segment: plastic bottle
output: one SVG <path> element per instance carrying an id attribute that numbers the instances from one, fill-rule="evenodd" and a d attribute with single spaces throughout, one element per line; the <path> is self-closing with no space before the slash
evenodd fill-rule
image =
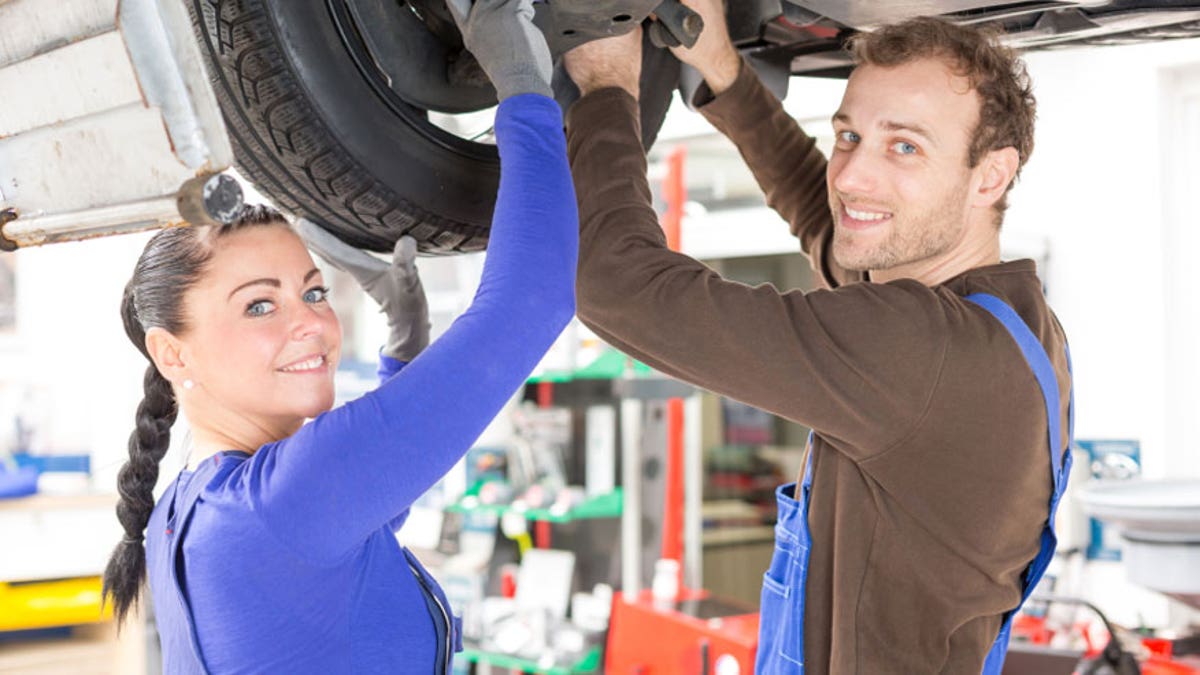
<path id="1" fill-rule="evenodd" d="M 655 606 L 668 607 L 673 605 L 679 596 L 679 581 L 680 565 L 679 561 L 671 559 L 660 559 L 655 562 L 654 574 L 651 589 Z"/>

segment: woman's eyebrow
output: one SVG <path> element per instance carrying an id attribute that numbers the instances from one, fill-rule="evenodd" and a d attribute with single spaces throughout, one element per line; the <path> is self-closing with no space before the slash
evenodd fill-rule
<path id="1" fill-rule="evenodd" d="M 229 298 L 241 290 L 250 286 L 259 284 L 266 285 L 276 288 L 281 288 L 281 283 L 278 279 L 270 278 L 260 278 L 242 284 L 232 290 L 229 295 Z"/>

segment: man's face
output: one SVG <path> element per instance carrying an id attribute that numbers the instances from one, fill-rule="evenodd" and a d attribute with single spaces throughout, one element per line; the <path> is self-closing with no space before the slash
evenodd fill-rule
<path id="1" fill-rule="evenodd" d="M 924 59 L 891 68 L 863 64 L 852 73 L 840 107 L 833 120 L 836 141 L 827 169 L 828 196 L 835 226 L 833 254 L 838 265 L 851 270 L 884 270 L 934 260 L 951 252 L 966 236 L 971 170 L 967 165 L 968 144 L 979 117 L 979 98 L 966 79 L 953 74 L 940 60 Z"/>

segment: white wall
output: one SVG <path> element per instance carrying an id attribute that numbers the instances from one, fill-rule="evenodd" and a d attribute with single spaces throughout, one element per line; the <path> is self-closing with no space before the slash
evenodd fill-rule
<path id="1" fill-rule="evenodd" d="M 1028 59 L 1039 102 L 1037 145 L 1020 185 L 1013 192 L 1006 228 L 1046 236 L 1051 254 L 1047 281 L 1050 299 L 1071 339 L 1075 370 L 1078 438 L 1133 438 L 1141 441 L 1144 476 L 1152 478 L 1200 477 L 1200 278 L 1189 268 L 1200 245 L 1200 221 L 1191 196 L 1200 182 L 1195 156 L 1200 155 L 1200 40 L 1112 49 L 1090 49 L 1031 55 Z M 1127 581 L 1120 564 L 1092 563 L 1075 587 L 1121 623 L 1165 626 L 1195 619 L 1197 615 Z M 1083 524 L 1079 508 L 1066 500 L 1063 507 L 1075 524 Z"/>
<path id="2" fill-rule="evenodd" d="M 1032 159 L 1012 197 L 1006 228 L 1044 235 L 1050 241 L 1051 258 L 1047 280 L 1050 298 L 1071 339 L 1076 375 L 1078 438 L 1131 438 L 1142 440 L 1144 473 L 1152 478 L 1185 473 L 1200 477 L 1200 438 L 1168 431 L 1166 409 L 1170 401 L 1200 412 L 1200 373 L 1195 362 L 1167 361 L 1168 320 L 1176 327 L 1197 313 L 1200 300 L 1177 285 L 1187 282 L 1193 293 L 1200 289 L 1184 275 L 1167 274 L 1168 260 L 1177 265 L 1192 254 L 1179 245 L 1192 240 L 1200 220 L 1193 209 L 1188 217 L 1165 218 L 1167 192 L 1164 159 L 1168 146 L 1180 151 L 1178 138 L 1167 138 L 1164 86 L 1164 71 L 1188 66 L 1200 72 L 1200 40 L 1122 48 L 1075 50 L 1031 55 L 1028 59 L 1039 102 L 1037 140 Z M 1200 144 L 1185 152 L 1200 154 Z"/>
<path id="3" fill-rule="evenodd" d="M 20 250 L 15 253 L 17 270 L 17 326 L 15 334 L 0 336 L 0 385 L 10 392 L 26 389 L 33 393 L 32 406 L 26 409 L 35 425 L 34 450 L 62 454 L 91 453 L 96 485 L 115 490 L 115 474 L 126 453 L 126 442 L 133 425 L 135 407 L 141 398 L 142 375 L 147 362 L 124 335 L 119 310 L 123 289 L 148 234 L 137 234 Z M 14 409 L 0 410 L 0 424 L 10 424 Z"/>
<path id="4" fill-rule="evenodd" d="M 1162 82 L 1170 104 L 1164 124 L 1163 142 L 1167 149 L 1164 162 L 1166 194 L 1164 214 L 1165 235 L 1163 269 L 1166 287 L 1167 319 L 1167 445 L 1173 452 L 1169 472 L 1175 475 L 1200 476 L 1200 399 L 1200 387 L 1196 384 L 1200 373 L 1200 280 L 1193 268 L 1196 251 L 1200 251 L 1200 216 L 1196 209 L 1194 195 L 1200 183 L 1200 66 L 1194 61 L 1186 66 L 1165 71 Z"/>

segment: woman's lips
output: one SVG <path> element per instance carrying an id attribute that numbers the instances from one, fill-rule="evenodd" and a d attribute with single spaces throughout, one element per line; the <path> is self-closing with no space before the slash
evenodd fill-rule
<path id="1" fill-rule="evenodd" d="M 300 359 L 278 369 L 280 372 L 296 374 L 315 373 L 325 372 L 327 361 L 325 354 L 317 354 Z"/>

